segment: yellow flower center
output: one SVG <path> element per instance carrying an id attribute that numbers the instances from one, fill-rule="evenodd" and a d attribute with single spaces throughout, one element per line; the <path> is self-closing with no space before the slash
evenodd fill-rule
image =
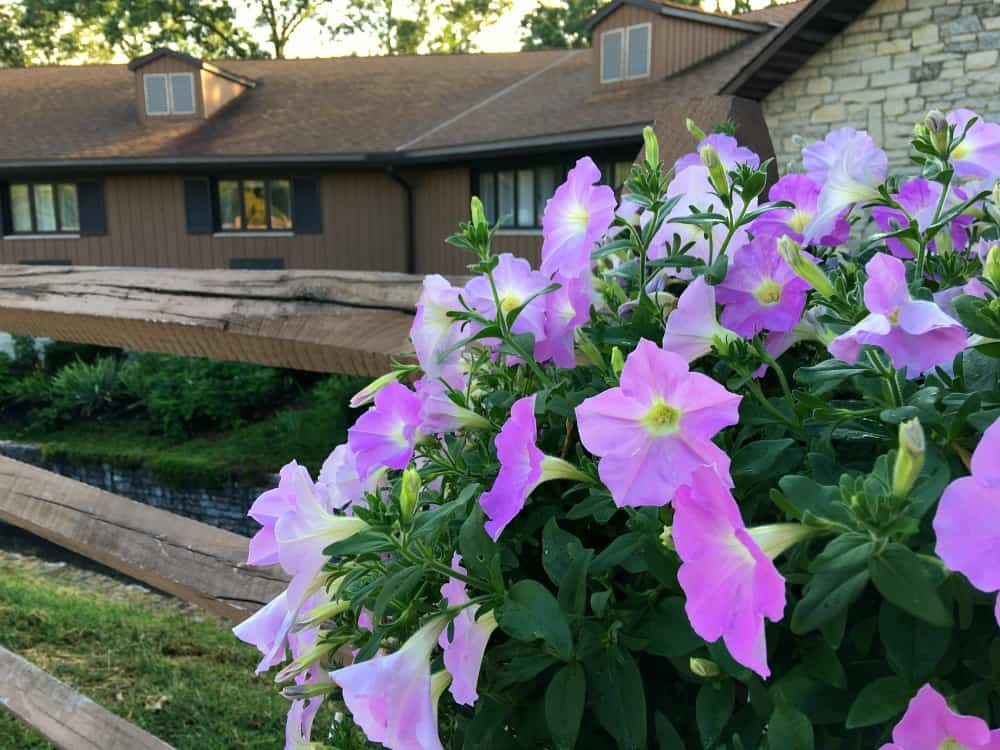
<path id="1" fill-rule="evenodd" d="M 963 140 L 951 153 L 951 158 L 960 160 L 968 157 L 972 149 L 971 145 L 969 144 L 967 140 Z"/>
<path id="2" fill-rule="evenodd" d="M 589 213 L 585 207 L 580 203 L 576 203 L 566 214 L 566 218 L 569 223 L 575 226 L 580 233 L 585 233 L 589 219 Z"/>
<path id="3" fill-rule="evenodd" d="M 641 418 L 641 422 L 650 434 L 657 436 L 663 436 L 671 434 L 677 431 L 682 414 L 679 409 L 665 402 L 657 400 L 645 415 Z"/>
<path id="4" fill-rule="evenodd" d="M 966 746 L 961 744 L 957 741 L 953 739 L 949 738 L 943 741 L 937 750 L 969 750 Z"/>
<path id="5" fill-rule="evenodd" d="M 765 278 L 755 292 L 755 296 L 761 304 L 768 305 L 772 305 L 778 303 L 781 298 L 782 287 L 770 278 Z"/>
<path id="6" fill-rule="evenodd" d="M 522 304 L 522 300 L 519 295 L 512 293 L 507 293 L 501 297 L 500 301 L 501 303 L 501 309 L 504 314 L 508 314 Z"/>
<path id="7" fill-rule="evenodd" d="M 891 324 L 895 326 L 899 324 L 899 308 L 897 308 L 892 311 L 888 317 Z"/>
<path id="8" fill-rule="evenodd" d="M 813 218 L 811 214 L 796 209 L 792 216 L 787 223 L 788 227 L 794 231 L 801 234 L 808 223 Z"/>

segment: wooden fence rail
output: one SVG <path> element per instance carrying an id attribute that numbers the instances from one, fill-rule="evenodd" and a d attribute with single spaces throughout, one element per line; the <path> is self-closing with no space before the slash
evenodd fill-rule
<path id="1" fill-rule="evenodd" d="M 403 274 L 335 271 L 252 271 L 0 266 L 0 331 L 49 337 L 69 341 L 325 372 L 372 375 L 384 373 L 393 357 L 407 350 L 407 337 L 422 278 Z"/>

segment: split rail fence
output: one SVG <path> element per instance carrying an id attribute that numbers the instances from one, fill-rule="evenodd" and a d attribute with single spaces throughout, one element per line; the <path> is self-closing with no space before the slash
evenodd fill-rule
<path id="1" fill-rule="evenodd" d="M 404 274 L 324 271 L 196 271 L 157 269 L 0 266 L 0 331 L 137 350 L 196 356 L 323 372 L 376 375 L 386 371 L 393 356 L 403 351 L 422 279 Z M 236 623 L 281 592 L 287 580 L 281 570 L 247 567 L 247 538 L 169 513 L 8 458 L 0 457 L 0 519 Z M 0 705 L 58 747 L 67 750 L 170 750 L 170 746 L 101 707 L 10 651 L 0 647 Z"/>

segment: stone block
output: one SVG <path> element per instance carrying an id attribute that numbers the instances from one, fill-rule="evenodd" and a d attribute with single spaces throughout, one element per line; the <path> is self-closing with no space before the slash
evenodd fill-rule
<path id="1" fill-rule="evenodd" d="M 917 27 L 913 30 L 912 37 L 912 42 L 915 47 L 921 47 L 938 42 L 939 38 L 939 34 L 937 26 L 933 24 L 926 24 Z"/>
<path id="2" fill-rule="evenodd" d="M 981 70 L 990 68 L 996 65 L 998 58 L 998 52 L 995 48 L 981 51 L 968 54 L 965 59 L 965 70 Z"/>
<path id="3" fill-rule="evenodd" d="M 974 33 L 982 30 L 982 24 L 978 16 L 970 12 L 966 12 L 956 18 L 941 24 L 940 30 L 943 35 L 948 36 L 953 36 L 968 33 Z"/>
<path id="4" fill-rule="evenodd" d="M 861 60 L 861 71 L 864 73 L 879 73 L 891 70 L 891 59 L 887 57 L 871 57 Z"/>
<path id="5" fill-rule="evenodd" d="M 841 93 L 862 90 L 868 86 L 869 78 L 865 75 L 858 75 L 856 76 L 844 76 L 833 80 L 834 92 Z"/>
<path id="6" fill-rule="evenodd" d="M 871 87 L 876 88 L 894 86 L 910 82 L 912 73 L 908 70 L 892 70 L 887 72 L 876 74 L 871 77 Z"/>
<path id="7" fill-rule="evenodd" d="M 988 31 L 979 34 L 976 41 L 980 49 L 1000 49 L 1000 31 Z M 1000 28 L 1000 17 L 988 20 L 992 21 L 997 21 L 998 23 L 996 28 Z"/>
<path id="8" fill-rule="evenodd" d="M 806 92 L 809 94 L 828 94 L 833 91 L 833 79 L 825 76 L 809 80 L 806 85 Z"/>
<path id="9" fill-rule="evenodd" d="M 876 54 L 881 55 L 893 55 L 901 53 L 909 52 L 912 47 L 912 41 L 908 38 L 902 38 L 897 40 L 880 42 L 876 48 Z"/>
<path id="10" fill-rule="evenodd" d="M 910 81 L 915 82 L 922 82 L 934 80 L 940 77 L 943 67 L 943 63 L 926 63 L 911 69 Z"/>

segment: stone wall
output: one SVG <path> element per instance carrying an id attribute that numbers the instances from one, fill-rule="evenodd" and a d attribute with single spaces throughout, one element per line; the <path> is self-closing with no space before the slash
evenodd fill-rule
<path id="1" fill-rule="evenodd" d="M 964 105 L 991 120 L 1000 120 L 1000 87 L 995 80 L 1000 44 L 1000 3 L 996 0 L 877 0 L 871 8 L 829 43 L 763 102 L 764 113 L 772 134 L 782 173 L 787 172 L 800 158 L 801 145 L 794 142 L 799 135 L 807 142 L 823 137 L 829 130 L 845 126 L 867 130 L 888 152 L 894 168 L 909 166 L 908 143 L 914 123 L 921 120 L 929 109 L 949 110 Z"/>
<path id="2" fill-rule="evenodd" d="M 257 496 L 267 488 L 250 486 L 229 482 L 216 489 L 183 489 L 163 486 L 150 471 L 142 469 L 124 469 L 105 464 L 73 464 L 58 460 L 47 460 L 38 447 L 0 440 L 0 454 L 24 462 L 125 497 L 249 537 L 260 527 L 245 515 Z"/>

